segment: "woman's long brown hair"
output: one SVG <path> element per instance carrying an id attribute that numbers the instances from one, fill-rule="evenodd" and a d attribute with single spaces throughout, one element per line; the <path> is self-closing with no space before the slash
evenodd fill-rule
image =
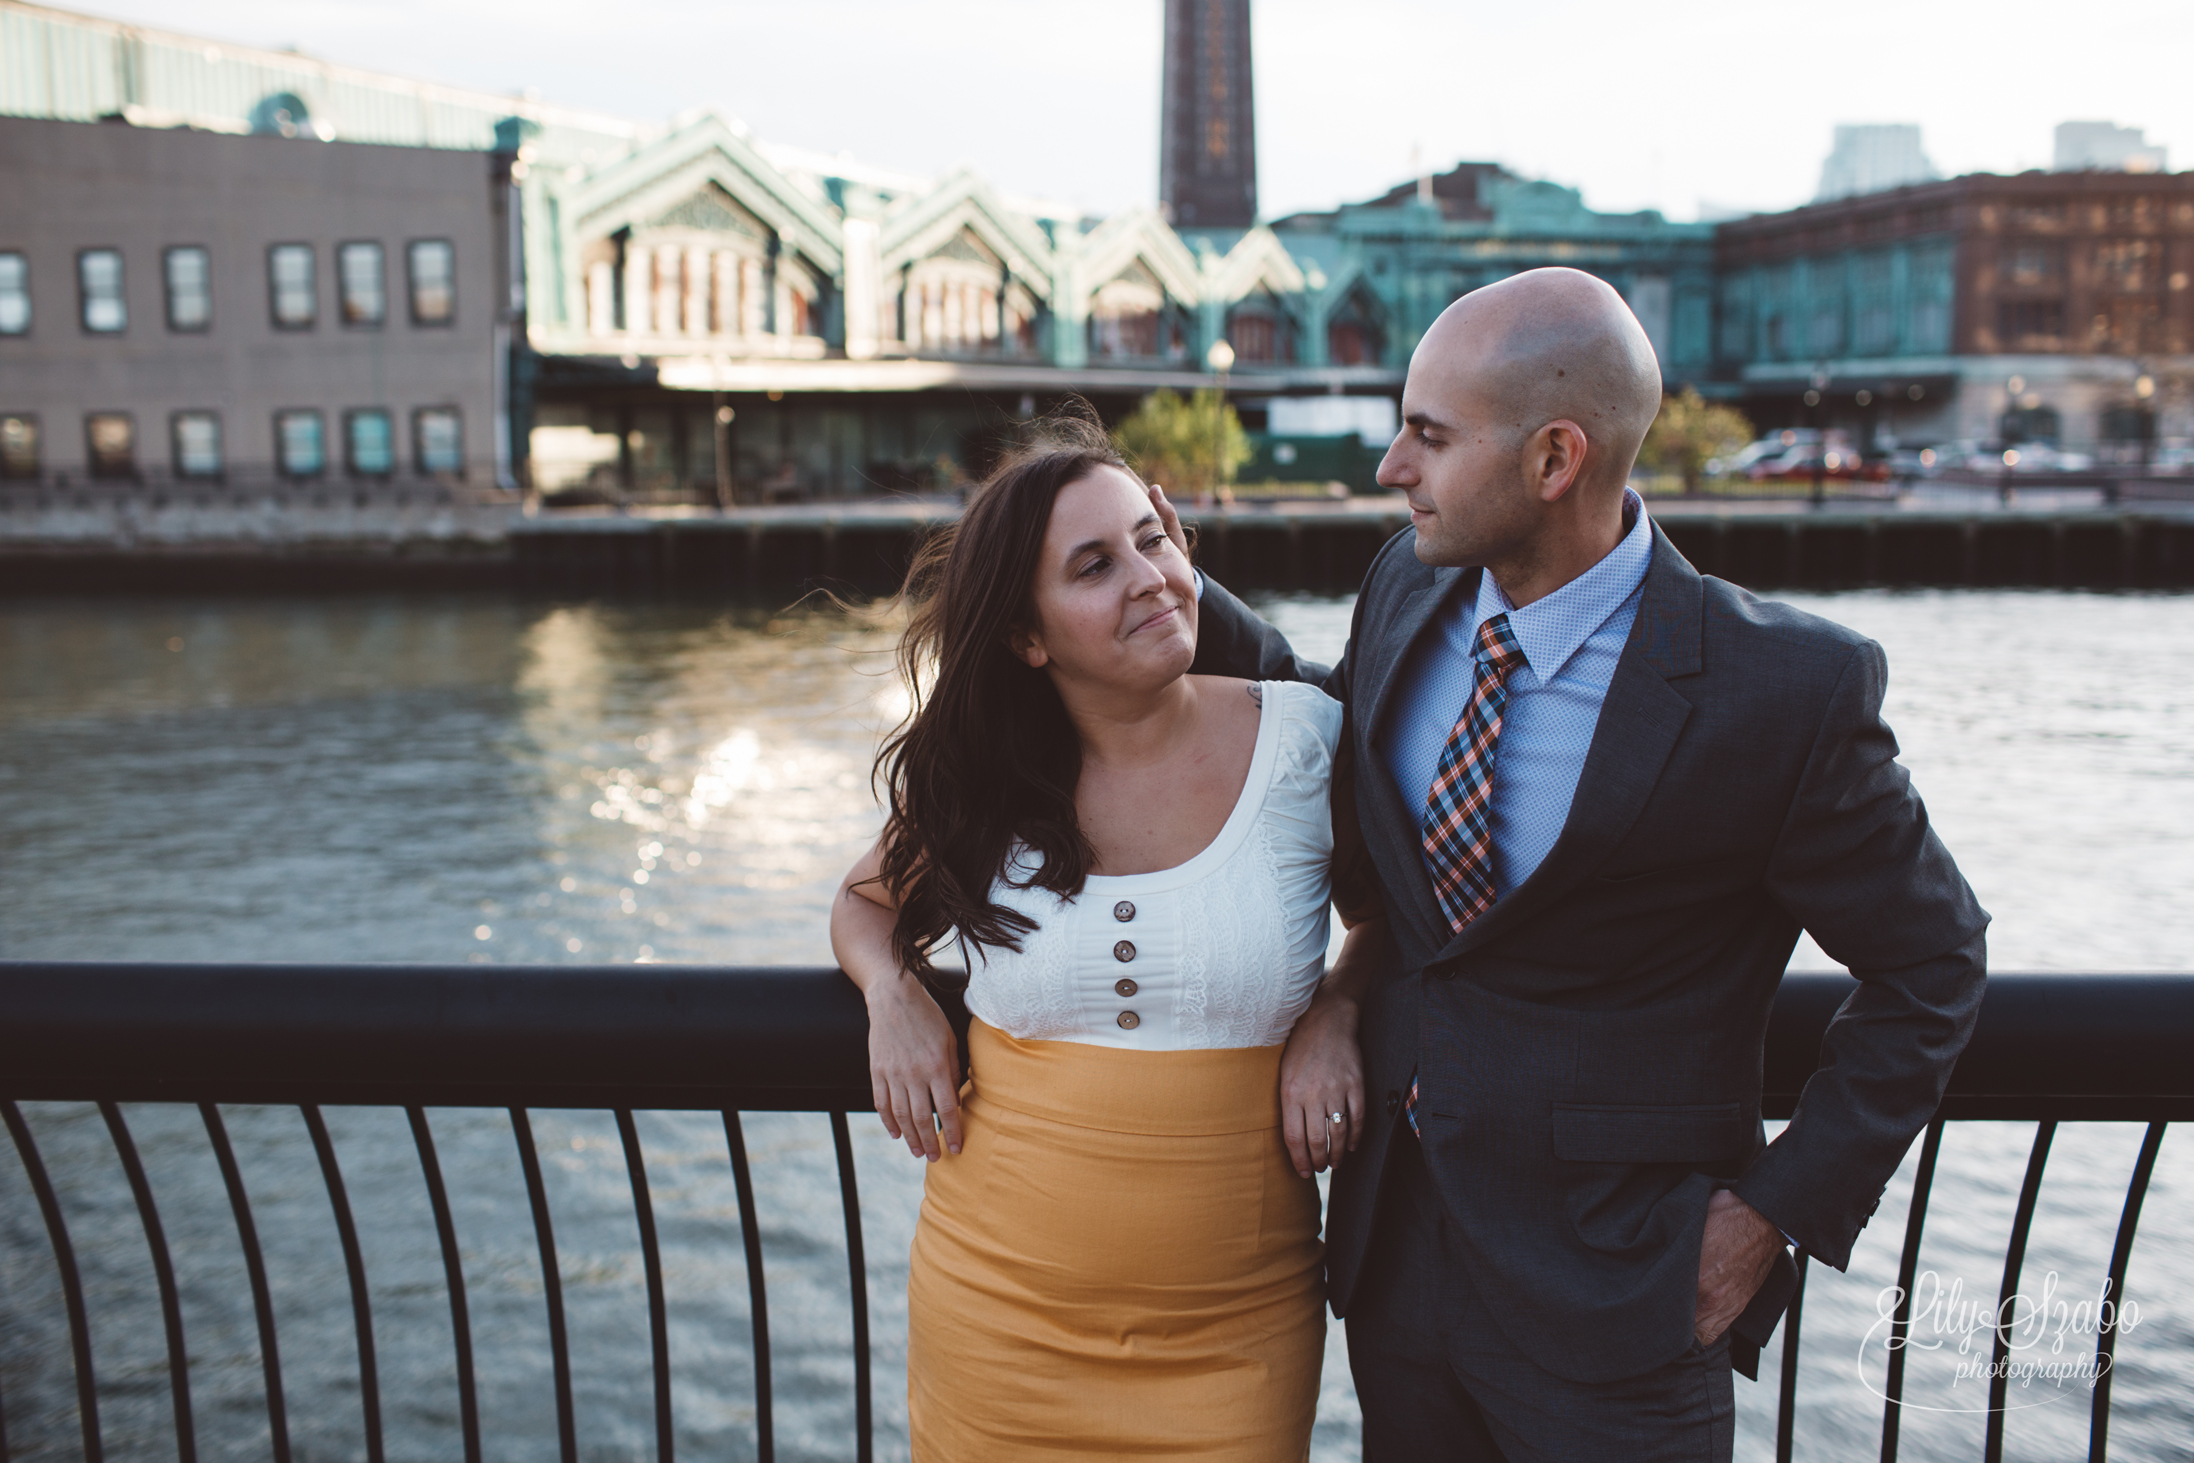
<path id="1" fill-rule="evenodd" d="M 1037 865 L 1016 887 L 1038 887 L 1069 897 L 1080 893 L 1095 857 L 1078 825 L 1074 796 L 1081 768 L 1080 738 L 1047 674 L 1021 661 L 1009 644 L 1016 632 L 1034 628 L 1033 583 L 1054 502 L 1061 489 L 1105 466 L 1129 470 L 1096 421 L 1067 417 L 1044 424 L 1038 439 L 1003 462 L 986 480 L 957 525 L 927 542 L 916 556 L 903 594 L 915 608 L 897 654 L 912 708 L 879 753 L 875 770 L 887 790 L 889 813 L 882 840 L 881 879 L 899 903 L 892 948 L 902 968 L 928 982 L 936 978 L 930 952 L 956 934 L 971 946 L 1017 949 L 1035 922 L 989 897 L 1019 843 Z"/>

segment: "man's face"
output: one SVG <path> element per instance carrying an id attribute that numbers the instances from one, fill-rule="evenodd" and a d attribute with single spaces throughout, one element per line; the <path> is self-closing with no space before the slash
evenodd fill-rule
<path id="1" fill-rule="evenodd" d="M 1419 560 L 1438 566 L 1481 566 L 1509 555 L 1532 535 L 1541 506 L 1525 484 L 1518 429 L 1493 408 L 1467 328 L 1448 320 L 1430 332 L 1413 357 L 1402 402 L 1404 425 L 1379 466 L 1377 482 L 1408 495 Z"/>

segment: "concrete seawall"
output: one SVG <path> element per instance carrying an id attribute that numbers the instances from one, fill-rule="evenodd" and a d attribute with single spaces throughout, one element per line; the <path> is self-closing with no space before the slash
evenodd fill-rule
<path id="1" fill-rule="evenodd" d="M 1883 501 L 1828 504 L 1662 502 L 1651 509 L 1674 543 L 1702 570 L 1752 587 L 2015 586 L 2114 589 L 2194 587 L 2194 503 L 2127 506 L 1923 506 Z M 895 587 L 917 542 L 953 517 L 944 504 L 821 506 L 675 518 L 529 519 L 512 531 L 512 573 L 517 584 L 537 589 L 791 591 L 820 582 L 875 592 Z M 1232 587 L 1333 593 L 1354 590 L 1380 547 L 1409 522 L 1400 498 L 1184 512 L 1197 533 L 1197 561 Z"/>
<path id="2" fill-rule="evenodd" d="M 118 492 L 0 510 L 0 592 L 306 590 L 388 587 L 472 586 L 560 594 L 664 592 L 780 599 L 823 584 L 871 594 L 895 588 L 916 544 L 957 517 L 952 499 L 905 499 L 742 509 L 723 514 L 693 508 L 524 514 L 512 498 L 370 500 L 333 493 L 302 493 L 213 507 Z M 1673 541 L 1702 571 L 1759 589 L 1878 585 L 2161 589 L 2194 588 L 2194 501 L 2129 501 L 2106 506 L 2093 494 L 2025 489 L 2006 507 L 1993 492 L 1952 497 L 1801 502 L 1653 499 L 1651 510 Z M 1198 535 L 1198 562 L 1229 585 L 1247 589 L 1333 593 L 1354 590 L 1380 546 L 1408 522 L 1399 496 L 1185 510 Z"/>

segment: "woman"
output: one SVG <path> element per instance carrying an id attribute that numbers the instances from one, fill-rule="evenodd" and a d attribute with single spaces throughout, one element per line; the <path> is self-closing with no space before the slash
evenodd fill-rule
<path id="1" fill-rule="evenodd" d="M 908 582 L 919 606 L 900 650 L 916 708 L 881 755 L 891 812 L 879 842 L 846 878 L 831 921 L 837 959 L 867 997 L 876 1103 L 888 1130 L 931 1161 L 910 1269 L 909 1416 L 917 1463 L 1134 1455 L 1286 1463 L 1306 1457 L 1325 1337 L 1316 1190 L 1311 1175 L 1353 1145 L 1362 1107 L 1351 1005 L 1340 1000 L 1296 1034 L 1282 1103 L 1282 1048 L 1321 985 L 1333 843 L 1328 802 L 1341 707 L 1310 686 L 1195 676 L 1195 575 L 1158 513 L 1163 498 L 1132 475 L 1095 426 L 1072 422 L 994 475 L 948 542 L 927 553 Z M 932 951 L 956 942 L 969 962 L 970 1081 L 958 1089 L 956 1039 L 928 988 Z"/>

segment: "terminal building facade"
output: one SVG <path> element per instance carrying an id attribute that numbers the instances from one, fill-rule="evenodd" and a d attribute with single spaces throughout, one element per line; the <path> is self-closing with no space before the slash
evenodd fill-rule
<path id="1" fill-rule="evenodd" d="M 14 197 L 47 200 L 0 217 L 0 466 L 16 483 L 224 476 L 355 492 L 537 492 L 574 501 L 766 501 L 945 486 L 982 468 L 1016 422 L 1075 392 L 1116 418 L 1152 389 L 1208 386 L 1213 345 L 1231 348 L 1230 394 L 1253 429 L 1390 431 L 1410 351 L 1438 311 L 1467 291 L 1527 267 L 1568 264 L 1606 277 L 1634 307 L 1669 380 L 1743 405 L 1761 426 L 1846 425 L 1902 440 L 2052 433 L 2069 444 L 2185 435 L 2194 175 L 2081 173 L 1951 179 L 1715 225 L 1588 210 L 1575 190 L 1470 162 L 1333 211 L 1243 222 L 1221 195 L 1254 204 L 1253 139 L 1241 136 L 1247 53 L 1174 58 L 1178 36 L 1247 48 L 1246 4 L 1230 30 L 1169 25 L 1166 175 L 1203 190 L 1194 221 L 1175 198 L 1106 218 L 1000 191 L 977 175 L 900 176 L 761 140 L 714 112 L 654 124 L 383 75 L 1 0 L 0 121 L 0 164 Z M 199 268 L 211 282 L 211 327 L 180 327 L 173 302 Z M 1198 173 L 1182 143 L 1231 148 Z M 110 295 L 127 316 L 119 332 L 92 324 Z"/>

